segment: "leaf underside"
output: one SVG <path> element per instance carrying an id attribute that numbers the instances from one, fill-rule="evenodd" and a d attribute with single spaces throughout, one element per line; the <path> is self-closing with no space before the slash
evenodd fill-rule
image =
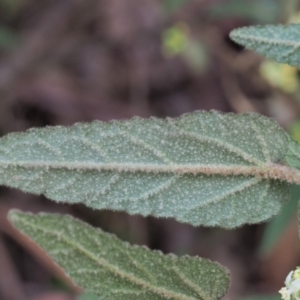
<path id="1" fill-rule="evenodd" d="M 71 217 L 49 214 L 32 215 L 14 211 L 10 211 L 9 218 L 15 226 L 45 250 L 55 262 L 59 264 L 76 284 L 82 287 L 88 292 L 95 294 L 101 299 L 120 300 L 126 299 L 137 300 L 194 300 L 198 299 L 207 300 L 217 300 L 224 296 L 229 286 L 229 275 L 225 268 L 208 260 L 186 256 L 179 258 L 174 255 L 164 255 L 158 251 L 151 251 L 145 247 L 131 246 L 112 235 L 105 233 Z"/>
<path id="2" fill-rule="evenodd" d="M 289 146 L 287 154 L 285 159 L 288 165 L 294 168 L 300 169 L 300 144 L 292 139 L 290 138 Z"/>
<path id="3" fill-rule="evenodd" d="M 158 217 L 173 217 L 180 221 L 195 225 L 216 226 L 231 228 L 247 223 L 255 223 L 263 221 L 277 214 L 289 196 L 289 185 L 282 181 L 246 175 L 229 176 L 225 169 L 236 170 L 255 166 L 261 168 L 268 164 L 282 161 L 288 149 L 288 137 L 277 123 L 265 117 L 255 114 L 236 115 L 202 111 L 184 115 L 177 119 L 143 119 L 137 118 L 127 121 L 116 121 L 108 123 L 96 122 L 89 124 L 76 124 L 71 127 L 52 127 L 30 130 L 25 133 L 10 134 L 0 140 L 0 184 L 21 189 L 26 192 L 37 194 L 43 194 L 49 198 L 59 202 L 77 203 L 81 202 L 92 208 L 101 209 L 122 210 L 131 214 L 152 215 Z M 212 175 L 205 168 L 217 170 L 218 174 Z"/>
<path id="4" fill-rule="evenodd" d="M 236 42 L 268 58 L 276 60 L 277 62 L 290 64 L 290 65 L 300 67 L 300 24 L 291 24 L 286 26 L 280 25 L 254 26 L 239 28 L 231 32 L 230 37 Z"/>

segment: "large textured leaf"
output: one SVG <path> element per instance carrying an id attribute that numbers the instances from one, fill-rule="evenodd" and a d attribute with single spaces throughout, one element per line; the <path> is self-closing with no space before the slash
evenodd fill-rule
<path id="1" fill-rule="evenodd" d="M 184 115 L 180 118 L 163 120 L 154 118 L 146 119 L 135 118 L 128 121 L 104 123 L 77 124 L 69 128 L 57 127 L 31 130 L 22 134 L 12 134 L 0 140 L 0 183 L 36 194 L 43 194 L 56 201 L 73 203 L 82 202 L 91 207 L 101 209 L 123 210 L 133 214 L 151 215 L 159 217 L 173 217 L 180 221 L 195 225 L 235 227 L 245 223 L 261 222 L 276 214 L 289 197 L 289 186 L 285 181 L 295 182 L 293 176 L 287 176 L 291 171 L 275 164 L 283 159 L 287 151 L 288 139 L 276 122 L 257 114 L 239 115 L 210 112 L 197 112 Z M 300 183 L 299 173 L 296 177 Z"/>
<path id="2" fill-rule="evenodd" d="M 291 24 L 286 26 L 280 25 L 255 26 L 236 29 L 230 35 L 234 41 L 262 55 L 282 63 L 287 63 L 293 66 L 300 66 L 300 24 Z"/>
<path id="3" fill-rule="evenodd" d="M 32 215 L 14 211 L 10 213 L 10 219 L 16 227 L 38 244 L 59 264 L 74 281 L 78 285 L 90 292 L 98 295 L 100 299 L 119 300 L 123 299 L 138 300 L 161 300 L 165 299 L 174 300 L 218 300 L 226 293 L 229 283 L 229 276 L 225 269 L 217 264 L 197 257 L 185 257 L 178 258 L 173 255 L 163 255 L 157 251 L 151 251 L 144 247 L 133 246 L 121 241 L 114 236 L 104 233 L 100 230 L 91 227 L 69 216 L 63 216 L 46 214 Z"/>

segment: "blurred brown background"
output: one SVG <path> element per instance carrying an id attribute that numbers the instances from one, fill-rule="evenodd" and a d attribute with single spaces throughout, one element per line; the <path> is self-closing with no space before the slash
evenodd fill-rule
<path id="1" fill-rule="evenodd" d="M 0 135 L 29 128 L 50 125 L 70 125 L 76 122 L 87 122 L 97 119 L 105 121 L 141 116 L 175 117 L 190 111 L 215 109 L 226 112 L 232 111 L 238 113 L 253 111 L 273 117 L 296 138 L 299 134 L 300 93 L 298 69 L 283 69 L 251 52 L 246 51 L 229 40 L 228 35 L 232 29 L 245 25 L 298 21 L 298 1 L 289 0 L 111 0 L 0 0 Z M 1 187 L 0 192 L 0 300 L 20 300 L 24 299 L 47 300 L 74 299 L 79 290 L 73 287 L 58 267 L 53 264 L 44 253 L 13 229 L 6 219 L 8 209 L 15 208 L 35 212 L 41 211 L 67 213 L 75 216 L 133 243 L 143 245 L 169 253 L 197 255 L 215 260 L 228 267 L 232 275 L 232 283 L 227 298 L 234 299 L 260 294 L 274 294 L 280 289 L 287 273 L 299 263 L 298 234 L 293 205 L 276 224 L 248 226 L 231 231 L 218 229 L 196 228 L 171 220 L 148 218 L 107 211 L 94 211 L 82 205 L 59 205 L 44 198 Z"/>

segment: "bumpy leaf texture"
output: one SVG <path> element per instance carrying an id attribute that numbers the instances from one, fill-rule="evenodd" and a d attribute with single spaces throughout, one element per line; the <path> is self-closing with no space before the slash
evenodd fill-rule
<path id="1" fill-rule="evenodd" d="M 63 216 L 47 214 L 33 215 L 14 211 L 9 214 L 10 219 L 16 227 L 47 251 L 53 260 L 59 264 L 76 284 L 82 287 L 87 291 L 97 295 L 99 299 L 120 300 L 126 299 L 135 300 L 194 300 L 198 299 L 207 300 L 219 300 L 226 292 L 229 285 L 229 275 L 225 268 L 208 260 L 186 256 L 178 258 L 174 255 L 164 255 L 158 251 L 151 251 L 145 247 L 131 246 L 127 243 L 121 241 L 114 236 L 103 232 L 79 221 L 69 216 Z"/>
<path id="2" fill-rule="evenodd" d="M 143 119 L 137 118 L 127 121 L 116 121 L 108 123 L 96 122 L 89 124 L 77 124 L 71 127 L 54 127 L 30 130 L 25 133 L 8 135 L 0 140 L 0 184 L 18 188 L 24 191 L 44 195 L 59 202 L 77 203 L 82 202 L 92 208 L 101 209 L 122 210 L 132 214 L 152 215 L 158 217 L 172 217 L 194 225 L 219 226 L 230 228 L 246 223 L 254 223 L 263 221 L 278 213 L 289 197 L 289 186 L 286 182 L 258 175 L 266 168 L 284 158 L 288 147 L 288 138 L 276 122 L 256 114 L 237 115 L 213 112 L 188 113 L 177 119 Z"/>
<path id="3" fill-rule="evenodd" d="M 290 65 L 300 67 L 300 24 L 291 24 L 286 26 L 280 25 L 255 26 L 239 28 L 231 32 L 230 36 L 233 40 L 249 49 L 253 50 L 260 54 L 277 61 L 277 62 L 290 64 Z"/>
<path id="4" fill-rule="evenodd" d="M 300 144 L 292 139 L 290 139 L 288 152 L 285 159 L 289 166 L 290 165 L 292 167 L 299 169 L 300 169 Z"/>

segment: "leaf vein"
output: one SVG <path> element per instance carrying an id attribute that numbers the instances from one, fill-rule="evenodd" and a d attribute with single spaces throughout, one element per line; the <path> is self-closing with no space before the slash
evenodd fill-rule
<path id="1" fill-rule="evenodd" d="M 216 204 L 221 201 L 227 198 L 228 197 L 241 192 L 246 189 L 251 187 L 257 184 L 263 180 L 259 178 L 252 178 L 252 179 L 247 181 L 224 193 L 215 197 L 204 203 L 200 203 L 193 207 L 188 210 L 192 210 L 200 208 L 203 208 L 207 206 L 212 204 Z"/>
<path id="2" fill-rule="evenodd" d="M 137 278 L 126 272 L 118 267 L 111 264 L 104 259 L 96 256 L 88 249 L 81 245 L 75 241 L 70 240 L 69 238 L 64 235 L 60 233 L 54 233 L 54 232 L 44 228 L 36 226 L 24 220 L 23 222 L 29 227 L 33 228 L 33 230 L 42 231 L 44 234 L 57 237 L 59 235 L 61 240 L 64 240 L 66 244 L 80 252 L 86 256 L 100 266 L 106 269 L 115 275 L 127 280 L 133 284 L 134 284 L 152 292 L 153 293 L 162 296 L 162 295 L 169 299 L 180 300 L 198 300 L 193 297 L 187 296 L 180 293 L 171 291 L 163 287 L 157 287 L 152 285 L 148 282 L 141 279 Z"/>
<path id="3" fill-rule="evenodd" d="M 207 300 L 213 300 L 213 298 L 212 298 L 201 289 L 200 286 L 197 285 L 188 278 L 184 273 L 179 270 L 177 266 L 173 265 L 172 269 L 176 274 L 182 281 L 182 282 L 196 292 L 202 299 Z"/>
<path id="4" fill-rule="evenodd" d="M 268 150 L 267 143 L 266 145 L 265 141 L 262 136 L 256 125 L 252 119 L 251 126 L 256 134 L 255 136 L 258 142 L 258 143 L 261 147 L 261 149 L 266 161 L 269 162 L 271 162 L 271 158 L 270 153 Z"/>
<path id="5" fill-rule="evenodd" d="M 123 131 L 124 135 L 126 135 L 130 141 L 139 146 L 141 146 L 147 150 L 148 150 L 155 156 L 162 161 L 167 164 L 171 164 L 173 163 L 168 157 L 165 153 L 160 150 L 156 149 L 148 143 L 147 143 L 140 137 L 133 136 L 132 134 L 124 130 Z"/>
<path id="6" fill-rule="evenodd" d="M 240 149 L 232 145 L 230 145 L 222 141 L 216 140 L 218 139 L 213 138 L 190 132 L 187 131 L 179 128 L 176 124 L 169 119 L 169 123 L 180 135 L 193 139 L 197 139 L 198 141 L 216 144 L 216 145 L 224 148 L 231 153 L 238 155 L 240 157 L 249 163 L 257 165 L 261 165 L 262 161 L 256 159 Z"/>
<path id="7" fill-rule="evenodd" d="M 173 176 L 160 184 L 162 185 L 157 186 L 151 190 L 150 190 L 145 193 L 144 193 L 138 197 L 133 199 L 129 199 L 129 201 L 133 201 L 136 202 L 149 199 L 149 198 L 161 193 L 169 188 L 176 183 L 176 182 L 180 177 L 180 175 L 175 175 L 177 176 Z"/>

